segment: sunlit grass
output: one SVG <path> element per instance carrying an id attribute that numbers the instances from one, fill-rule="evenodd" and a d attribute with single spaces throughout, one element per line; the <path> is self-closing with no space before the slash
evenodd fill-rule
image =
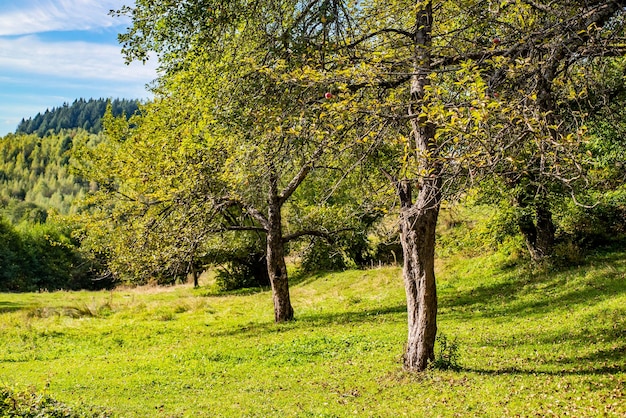
<path id="1" fill-rule="evenodd" d="M 264 291 L 243 295 L 217 295 L 209 285 L 196 290 L 189 287 L 124 289 L 108 292 L 68 292 L 33 294 L 4 294 L 0 296 L 0 382 L 17 387 L 30 387 L 69 404 L 84 404 L 108 407 L 119 416 L 305 416 L 318 417 L 368 416 L 379 417 L 412 416 L 624 416 L 626 412 L 624 393 L 626 378 L 626 254 L 600 255 L 581 267 L 552 272 L 510 266 L 505 256 L 496 254 L 471 258 L 455 257 L 438 261 L 441 333 L 459 343 L 460 371 L 432 370 L 420 375 L 403 373 L 400 360 L 406 338 L 406 315 L 400 269 L 396 267 L 316 275 L 302 279 L 291 288 L 296 322 L 274 325 L 270 292 Z"/>

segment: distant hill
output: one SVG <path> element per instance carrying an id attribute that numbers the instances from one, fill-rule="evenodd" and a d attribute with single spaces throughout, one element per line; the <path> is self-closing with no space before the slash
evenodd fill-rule
<path id="1" fill-rule="evenodd" d="M 84 196 L 90 186 L 88 182 L 74 175 L 69 168 L 69 162 L 74 141 L 78 140 L 83 142 L 100 140 L 102 128 L 101 121 L 110 101 L 114 116 L 125 115 L 129 117 L 138 111 L 139 100 L 117 99 L 93 99 L 87 100 L 80 98 L 71 103 L 38 114 L 33 118 L 23 119 L 15 133 L 0 137 L 0 215 L 14 223 L 24 221 L 45 222 L 48 212 L 52 210 L 63 215 L 75 212 L 76 208 L 74 204 Z"/>
<path id="2" fill-rule="evenodd" d="M 33 291 L 42 290 L 100 288 L 111 284 L 93 278 L 102 277 L 100 259 L 86 255 L 80 248 L 80 239 L 74 234 L 79 226 L 71 217 L 62 216 L 77 213 L 82 199 L 95 184 L 83 180 L 71 171 L 72 149 L 77 144 L 97 143 L 104 137 L 103 133 L 91 134 L 81 128 L 62 130 L 56 134 L 50 131 L 41 138 L 36 134 L 8 134 L 0 139 L 0 291 Z"/>
<path id="3" fill-rule="evenodd" d="M 82 198 L 90 185 L 73 174 L 69 168 L 70 154 L 74 141 L 79 140 L 85 142 L 92 138 L 96 139 L 99 135 L 89 133 L 82 129 L 63 130 L 57 134 L 51 133 L 42 137 L 32 134 L 10 134 L 0 138 L 0 215 L 16 223 L 25 220 L 40 222 L 45 220 L 47 211 L 53 210 L 61 214 L 67 214 L 73 211 L 73 205 L 77 198 Z"/>
<path id="4" fill-rule="evenodd" d="M 65 103 L 60 107 L 47 110 L 43 113 L 38 113 L 34 118 L 22 119 L 16 130 L 16 134 L 35 134 L 41 138 L 48 134 L 57 134 L 63 130 L 70 129 L 80 128 L 90 133 L 98 133 L 102 130 L 101 119 L 105 112 L 109 99 L 92 99 L 86 100 L 81 98 L 76 100 L 71 104 Z M 137 111 L 140 102 L 138 100 L 118 99 L 113 99 L 111 103 L 114 116 L 119 116 L 123 114 L 129 117 Z"/>

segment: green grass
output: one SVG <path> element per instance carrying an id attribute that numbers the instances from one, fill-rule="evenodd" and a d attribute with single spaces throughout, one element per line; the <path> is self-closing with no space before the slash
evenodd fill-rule
<path id="1" fill-rule="evenodd" d="M 626 253 L 597 256 L 584 266 L 552 272 L 537 272 L 521 267 L 511 267 L 503 254 L 486 255 L 469 259 L 454 256 L 438 262 L 440 308 L 439 331 L 459 346 L 460 371 L 433 370 L 417 375 L 403 373 L 400 360 L 407 334 L 404 294 L 399 267 L 319 275 L 307 278 L 292 287 L 292 300 L 298 320 L 288 324 L 274 325 L 270 292 L 221 296 L 207 288 L 130 289 L 99 293 L 75 292 L 0 295 L 0 384 L 42 392 L 68 405 L 84 404 L 107 408 L 120 417 L 272 416 L 319 417 L 408 417 L 626 416 Z"/>

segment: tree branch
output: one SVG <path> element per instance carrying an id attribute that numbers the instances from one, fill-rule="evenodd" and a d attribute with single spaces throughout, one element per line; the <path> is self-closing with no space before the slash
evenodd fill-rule
<path id="1" fill-rule="evenodd" d="M 398 29 L 392 28 L 385 28 L 369 34 L 368 34 L 357 40 L 345 46 L 347 48 L 353 48 L 363 42 L 367 41 L 367 40 L 384 33 L 392 33 L 401 35 L 409 38 L 413 38 L 414 34 L 410 32 Z"/>
<path id="2" fill-rule="evenodd" d="M 243 205 L 243 207 L 250 216 L 262 225 L 264 231 L 270 230 L 269 229 L 269 223 L 266 217 L 259 211 L 255 208 L 251 206 L 247 205 Z"/>
<path id="3" fill-rule="evenodd" d="M 237 231 L 252 231 L 267 232 L 267 231 L 264 227 L 256 226 L 234 225 L 230 226 L 226 226 L 220 229 L 211 231 L 212 232 L 216 232 Z"/>
<path id="4" fill-rule="evenodd" d="M 304 164 L 298 172 L 285 188 L 279 196 L 279 204 L 282 205 L 295 191 L 304 180 L 312 169 L 314 168 L 314 163 L 321 155 L 324 151 L 326 147 L 326 142 L 322 142 L 322 144 L 318 148 L 312 155 L 308 162 Z"/>

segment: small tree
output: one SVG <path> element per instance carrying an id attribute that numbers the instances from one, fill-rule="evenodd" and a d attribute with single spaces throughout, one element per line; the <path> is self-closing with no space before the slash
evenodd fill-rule
<path id="1" fill-rule="evenodd" d="M 265 234 L 267 270 L 272 288 L 276 322 L 293 319 L 285 260 L 286 243 L 306 235 L 330 237 L 333 231 L 323 225 L 310 226 L 308 214 L 285 221 L 283 217 L 294 194 L 314 172 L 335 173 L 322 177 L 327 193 L 319 197 L 320 205 L 307 207 L 307 211 L 319 212 L 330 206 L 328 198 L 346 176 L 356 172 L 352 157 L 368 146 L 360 143 L 345 143 L 342 138 L 349 130 L 336 108 L 345 104 L 335 102 L 323 74 L 325 57 L 310 49 L 306 42 L 325 35 L 314 25 L 308 26 L 296 4 L 256 3 L 254 13 L 247 11 L 238 16 L 229 14 L 230 6 L 216 5 L 216 22 L 204 31 L 194 26 L 197 21 L 173 22 L 184 25 L 180 33 L 190 44 L 179 45 L 176 41 L 170 50 L 159 43 L 165 70 L 156 87 L 157 100 L 143 108 L 143 115 L 132 119 L 130 125 L 110 118 L 107 133 L 114 140 L 93 153 L 87 172 L 102 185 L 99 193 L 100 205 L 112 205 L 111 210 L 103 212 L 103 222 L 111 212 L 116 226 L 128 224 L 112 250 L 119 266 L 136 265 L 135 274 L 151 259 L 160 259 L 152 265 L 166 266 L 174 260 L 189 259 L 200 252 L 209 235 L 226 231 L 257 231 Z M 169 27 L 162 33 L 155 29 L 161 19 L 170 20 L 167 8 L 147 21 L 138 20 L 125 39 L 131 55 L 135 53 L 132 45 L 156 46 L 150 36 L 167 36 L 166 43 L 173 42 Z M 205 18 L 190 2 L 189 7 L 172 11 L 201 21 Z M 136 8 L 125 10 L 135 17 L 145 11 L 146 4 L 138 2 Z M 141 248 L 144 255 L 137 256 L 128 248 Z M 268 21 L 276 21 L 275 25 L 258 25 Z M 217 38 L 206 38 L 207 33 L 215 33 Z M 241 216 L 227 218 L 237 211 Z M 144 260 L 137 265 L 131 259 Z"/>

